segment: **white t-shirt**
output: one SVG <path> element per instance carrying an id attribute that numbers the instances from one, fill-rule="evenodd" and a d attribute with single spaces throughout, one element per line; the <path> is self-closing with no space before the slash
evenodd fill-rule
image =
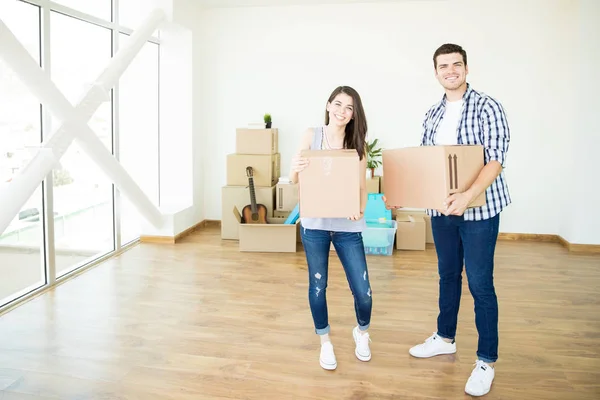
<path id="1" fill-rule="evenodd" d="M 452 102 L 448 101 L 446 103 L 444 116 L 438 127 L 435 138 L 435 145 L 455 145 L 458 143 L 457 130 L 461 115 L 463 100 L 462 100 Z"/>

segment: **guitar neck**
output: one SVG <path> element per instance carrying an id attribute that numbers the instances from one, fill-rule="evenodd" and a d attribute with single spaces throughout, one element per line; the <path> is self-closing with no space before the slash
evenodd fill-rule
<path id="1" fill-rule="evenodd" d="M 252 177 L 249 177 L 249 187 L 251 202 L 251 207 L 252 213 L 256 213 L 257 211 L 257 205 L 255 191 L 253 179 Z"/>

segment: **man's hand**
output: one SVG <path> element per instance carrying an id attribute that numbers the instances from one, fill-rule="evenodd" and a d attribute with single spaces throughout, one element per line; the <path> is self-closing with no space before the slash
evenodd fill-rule
<path id="1" fill-rule="evenodd" d="M 387 200 L 385 196 L 386 195 L 382 196 L 382 200 L 384 201 L 386 208 L 387 209 L 397 209 L 402 208 L 402 206 L 396 205 L 392 206 L 387 204 Z"/>
<path id="2" fill-rule="evenodd" d="M 446 209 L 444 211 L 438 210 L 447 216 L 450 215 L 454 215 L 459 216 L 463 215 L 465 211 L 472 199 L 471 195 L 467 191 L 462 193 L 455 193 L 451 195 L 446 198 L 444 204 L 446 205 Z"/>

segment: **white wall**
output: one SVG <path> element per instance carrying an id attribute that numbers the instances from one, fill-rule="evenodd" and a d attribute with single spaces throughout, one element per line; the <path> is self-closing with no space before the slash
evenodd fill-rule
<path id="1" fill-rule="evenodd" d="M 386 148 L 419 144 L 422 114 L 444 94 L 433 75 L 432 54 L 444 42 L 460 43 L 467 51 L 471 85 L 501 101 L 507 111 L 513 136 L 506 171 L 513 203 L 503 214 L 500 231 L 509 232 L 560 234 L 579 243 L 600 243 L 599 236 L 582 225 L 591 218 L 585 213 L 563 212 L 561 206 L 573 207 L 571 194 L 584 195 L 580 181 L 591 181 L 592 157 L 581 157 L 573 146 L 595 142 L 593 114 L 582 116 L 575 103 L 577 90 L 589 82 L 585 78 L 577 84 L 577 65 L 598 56 L 580 55 L 577 48 L 579 17 L 588 18 L 588 26 L 592 26 L 593 16 L 580 14 L 577 1 L 510 0 L 495 4 L 472 0 L 211 9 L 202 11 L 194 25 L 194 75 L 195 101 L 201 96 L 201 105 L 195 104 L 194 130 L 204 138 L 204 218 L 221 219 L 221 188 L 226 182 L 226 154 L 235 152 L 235 128 L 260 119 L 265 112 L 273 114 L 274 126 L 279 128 L 283 175 L 287 174 L 301 132 L 307 127 L 322 123 L 325 103 L 330 92 L 338 85 L 350 85 L 358 90 L 363 99 L 371 138 L 378 138 Z M 589 0 L 584 14 L 599 7 Z M 574 174 L 581 180 L 568 188 Z M 564 159 L 568 167 L 559 166 L 556 161 Z M 595 101 L 591 89 L 585 99 Z M 583 199 L 590 210 L 592 200 Z"/>
<path id="2" fill-rule="evenodd" d="M 203 95 L 199 77 L 201 73 L 202 60 L 200 58 L 201 39 L 198 34 L 197 25 L 201 11 L 193 0 L 173 0 L 173 22 L 191 30 L 193 54 L 191 58 L 192 72 L 192 81 L 188 83 L 192 88 L 191 110 L 192 114 L 192 149 L 193 153 L 191 171 L 193 186 L 193 207 L 191 211 L 178 220 L 174 230 L 176 234 L 188 228 L 205 219 L 204 191 L 204 163 L 205 159 L 204 148 L 205 135 L 200 128 L 201 124 L 201 103 Z M 172 178 L 175 184 L 180 183 L 176 174 Z"/>
<path id="3" fill-rule="evenodd" d="M 597 67 L 600 63 L 600 3 L 596 0 L 580 0 L 578 12 L 579 23 L 577 27 L 577 64 L 574 70 L 575 82 L 577 93 L 576 110 L 573 129 L 570 130 L 573 153 L 573 163 L 571 185 L 569 189 L 565 191 L 565 200 L 567 207 L 571 206 L 573 213 L 567 216 L 564 237 L 572 243 L 591 243 L 600 244 L 600 219 L 598 208 L 600 201 L 600 179 L 598 175 L 598 152 L 600 148 L 600 129 L 597 116 L 600 104 L 598 97 L 600 90 L 600 83 L 597 78 Z"/>

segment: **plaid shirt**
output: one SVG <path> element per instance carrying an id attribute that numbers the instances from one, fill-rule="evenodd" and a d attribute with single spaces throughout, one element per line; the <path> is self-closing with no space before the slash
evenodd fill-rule
<path id="1" fill-rule="evenodd" d="M 510 138 L 510 132 L 503 107 L 498 101 L 480 92 L 474 91 L 468 83 L 467 89 L 463 97 L 463 102 L 462 114 L 457 132 L 459 145 L 464 144 L 470 145 L 474 144 L 483 145 L 484 149 L 484 163 L 494 160 L 498 161 L 504 169 Z M 485 191 L 486 199 L 486 205 L 479 207 L 467 208 L 464 214 L 464 219 L 474 221 L 489 219 L 502 211 L 511 201 L 503 169 L 501 173 Z M 426 113 L 423 125 L 423 134 L 421 142 L 421 146 L 435 145 L 435 135 L 445 113 L 446 95 Z M 427 210 L 427 214 L 431 216 L 442 216 L 437 210 Z"/>

